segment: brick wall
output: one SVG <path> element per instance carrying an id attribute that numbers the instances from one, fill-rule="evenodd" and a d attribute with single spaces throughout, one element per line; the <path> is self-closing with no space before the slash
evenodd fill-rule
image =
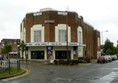
<path id="1" fill-rule="evenodd" d="M 83 43 L 86 44 L 86 47 L 84 47 L 84 56 L 88 56 L 90 58 L 96 58 L 97 55 L 96 54 L 97 50 L 100 50 L 98 46 L 97 45 L 98 38 L 96 37 L 100 37 L 99 34 L 101 33 L 97 33 L 92 26 L 84 22 L 82 15 L 80 18 L 76 12 L 68 12 L 68 15 L 66 16 L 62 15 L 58 15 L 58 11 L 45 11 L 41 13 L 43 14 L 38 16 L 33 16 L 33 13 L 26 14 L 26 16 L 24 22 L 25 23 L 24 26 L 26 29 L 26 42 L 29 43 L 31 39 L 30 38 L 30 33 L 31 35 L 30 29 L 33 25 L 38 24 L 43 24 L 41 25 L 45 26 L 45 42 L 54 42 L 55 40 L 55 26 L 57 26 L 57 24 L 68 24 L 71 28 L 71 41 L 73 42 L 77 42 L 77 30 L 78 26 L 81 26 L 83 31 Z M 52 20 L 55 22 L 53 23 L 45 23 L 45 20 Z"/>

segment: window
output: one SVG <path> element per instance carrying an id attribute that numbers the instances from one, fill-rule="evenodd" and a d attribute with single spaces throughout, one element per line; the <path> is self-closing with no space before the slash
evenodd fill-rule
<path id="1" fill-rule="evenodd" d="M 31 42 L 44 42 L 44 36 L 45 38 L 44 30 L 44 26 L 43 26 L 40 24 L 36 24 L 35 26 L 34 24 L 32 28 L 31 26 Z"/>
<path id="2" fill-rule="evenodd" d="M 79 40 L 79 42 L 82 43 L 82 39 L 81 41 L 82 37 L 81 31 L 80 30 L 78 34 Z"/>
<path id="3" fill-rule="evenodd" d="M 58 59 L 67 59 L 67 51 L 63 51 L 59 50 L 61 51 L 55 51 L 55 58 Z M 71 51 L 68 51 L 68 57 L 70 58 Z"/>
<path id="4" fill-rule="evenodd" d="M 58 37 L 59 35 L 58 39 L 59 37 L 59 42 L 65 42 L 66 40 L 66 30 L 59 30 L 59 34 Z"/>
<path id="5" fill-rule="evenodd" d="M 98 38 L 98 46 L 100 46 L 100 38 Z"/>
<path id="6" fill-rule="evenodd" d="M 31 59 L 44 59 L 44 51 L 31 51 Z"/>
<path id="7" fill-rule="evenodd" d="M 41 30 L 37 30 L 35 31 L 34 32 L 34 42 L 41 42 Z"/>
<path id="8" fill-rule="evenodd" d="M 63 24 L 57 24 L 59 25 L 55 27 L 55 42 L 66 42 L 67 39 L 68 39 L 68 43 L 69 42 L 71 42 L 71 27 L 67 26 L 69 25 Z M 68 28 L 68 38 L 67 38 L 66 39 L 67 34 L 66 36 L 67 31 L 66 30 Z"/>
<path id="9" fill-rule="evenodd" d="M 83 42 L 82 29 L 81 27 L 78 27 L 78 32 L 77 30 L 78 38 L 78 42 L 82 44 Z"/>
<path id="10" fill-rule="evenodd" d="M 83 45 L 83 38 L 82 27 L 79 26 L 77 32 L 77 37 L 78 35 L 77 39 L 78 37 L 78 44 L 79 42 L 80 46 L 78 46 L 78 55 L 79 57 L 83 57 L 83 46 L 80 45 Z"/>

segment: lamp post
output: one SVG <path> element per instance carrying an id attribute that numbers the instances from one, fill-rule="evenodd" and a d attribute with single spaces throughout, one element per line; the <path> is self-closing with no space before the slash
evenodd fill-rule
<path id="1" fill-rule="evenodd" d="M 17 60 L 20 56 L 20 45 L 17 45 Z"/>
<path id="2" fill-rule="evenodd" d="M 108 30 L 103 31 L 101 32 L 102 38 L 102 42 L 101 42 L 103 46 L 103 34 L 104 32 L 108 32 Z"/>
<path id="3" fill-rule="evenodd" d="M 67 60 L 70 60 L 70 57 L 68 51 L 68 8 L 67 6 L 66 15 L 66 42 L 67 54 Z"/>
<path id="4" fill-rule="evenodd" d="M 70 58 L 68 51 L 68 6 L 67 9 L 64 13 L 63 15 L 65 16 L 65 20 L 66 28 L 65 34 L 66 46 L 66 52 L 67 60 L 71 59 Z"/>
<path id="5" fill-rule="evenodd" d="M 19 57 L 20 59 L 20 45 L 18 43 L 17 47 L 17 71 L 21 70 L 20 69 L 20 60 L 18 60 Z"/>
<path id="6" fill-rule="evenodd" d="M 67 60 L 69 60 L 70 56 L 69 58 L 68 47 L 68 13 L 67 11 L 67 14 L 66 18 L 67 16 L 66 21 L 66 42 L 67 54 Z"/>

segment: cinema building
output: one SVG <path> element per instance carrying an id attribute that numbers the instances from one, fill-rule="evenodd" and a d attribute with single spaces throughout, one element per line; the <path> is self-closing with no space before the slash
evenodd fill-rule
<path id="1" fill-rule="evenodd" d="M 50 55 L 51 57 L 52 55 L 53 59 L 67 59 L 67 57 L 70 57 L 70 59 L 76 59 L 79 57 L 87 57 L 91 59 L 95 59 L 97 57 L 97 53 L 99 53 L 100 49 L 100 35 L 99 31 L 95 30 L 92 26 L 85 22 L 84 21 L 83 17 L 78 15 L 76 12 L 68 11 L 59 11 L 49 8 L 44 8 L 46 9 L 41 9 L 39 12 L 27 13 L 21 24 L 20 29 L 20 37 L 21 41 L 24 41 L 26 45 L 26 49 L 27 47 L 25 54 L 26 54 L 28 59 L 31 60 L 46 60 L 50 59 Z M 22 56 L 25 58 L 26 58 L 26 56 Z"/>

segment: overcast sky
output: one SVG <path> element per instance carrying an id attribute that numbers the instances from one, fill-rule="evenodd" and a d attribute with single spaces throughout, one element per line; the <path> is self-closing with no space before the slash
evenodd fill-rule
<path id="1" fill-rule="evenodd" d="M 103 32 L 103 38 L 104 42 L 107 38 L 109 39 L 115 44 L 117 43 L 118 33 L 118 27 L 117 29 L 118 23 L 118 0 L 0 0 L 0 40 L 4 38 L 20 38 L 20 24 L 27 13 L 31 12 L 35 12 L 40 11 L 40 9 L 49 7 L 57 10 L 61 10 L 63 11 L 67 10 L 67 6 L 68 7 L 68 11 L 74 11 L 78 13 L 78 15 L 79 15 L 83 16 L 85 21 L 93 26 L 93 27 L 101 32 Z M 107 30 L 108 30 L 108 32 L 104 32 Z"/>

